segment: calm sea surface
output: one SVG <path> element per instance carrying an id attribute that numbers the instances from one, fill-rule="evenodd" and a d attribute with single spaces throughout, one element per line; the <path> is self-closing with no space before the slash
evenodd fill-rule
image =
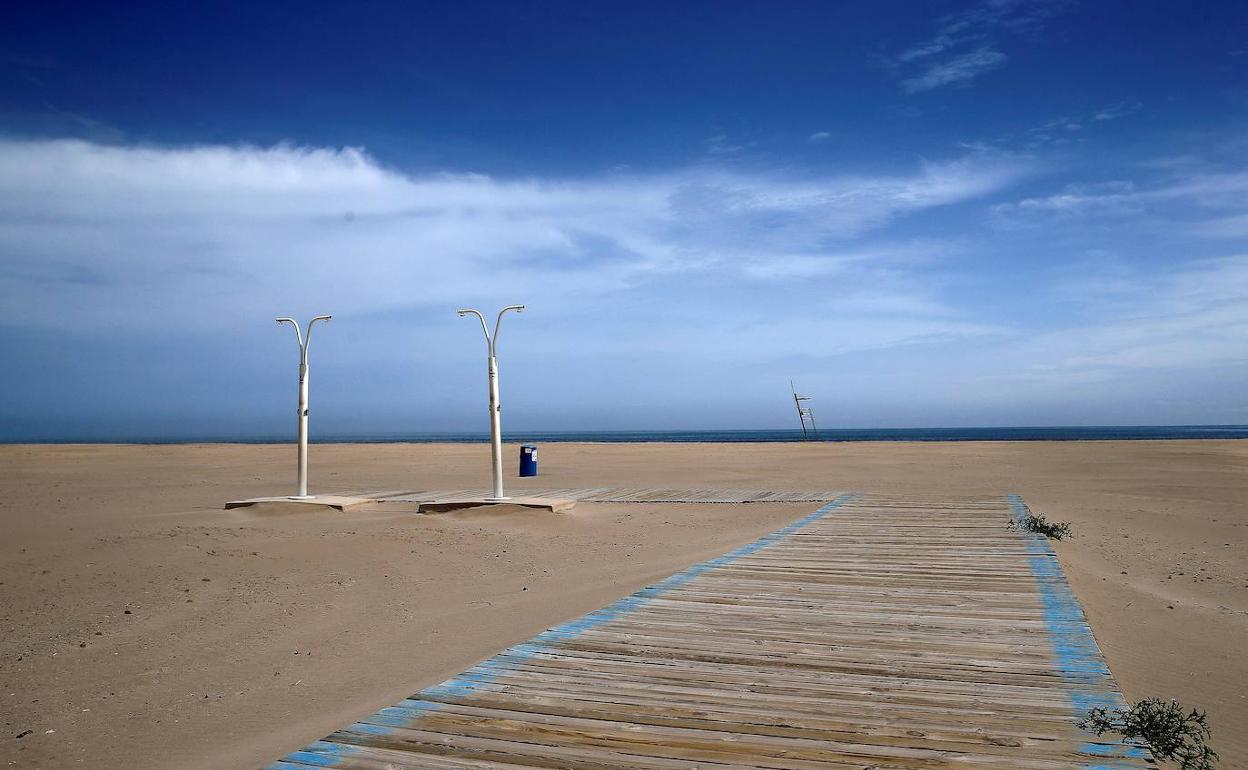
<path id="1" fill-rule="evenodd" d="M 818 439 L 825 441 L 1077 441 L 1100 440 L 1248 439 L 1248 425 L 1200 425 L 1190 426 L 1021 427 L 979 428 L 820 429 Z M 507 442 L 675 442 L 727 442 L 742 443 L 803 441 L 801 430 L 703 430 L 699 431 L 596 431 L 576 432 L 506 431 L 504 437 Z M 282 435 L 240 437 L 236 436 L 189 435 L 174 437 L 123 436 L 33 439 L 36 443 L 188 443 L 197 442 L 264 443 L 290 441 L 294 436 Z M 313 434 L 315 443 L 391 443 L 478 442 L 488 440 L 486 433 L 396 433 L 392 434 Z"/>

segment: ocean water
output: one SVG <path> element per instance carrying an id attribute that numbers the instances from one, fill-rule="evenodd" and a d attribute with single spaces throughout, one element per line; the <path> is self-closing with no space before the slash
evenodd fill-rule
<path id="1" fill-rule="evenodd" d="M 817 433 L 819 441 L 1044 441 L 1248 438 L 1248 426 L 1129 426 L 1125 427 L 1032 427 L 962 428 L 820 429 Z M 630 431 L 542 432 L 504 432 L 504 439 L 509 442 L 551 443 L 556 442 L 661 442 L 668 443 L 723 442 L 733 443 L 794 442 L 814 439 L 814 434 L 805 439 L 799 429 L 771 430 Z M 384 437 L 374 436 L 324 437 L 321 441 L 344 442 L 467 442 L 488 440 L 488 434 L 455 434 L 447 433 Z"/>
<path id="2" fill-rule="evenodd" d="M 1070 441 L 1212 439 L 1248 439 L 1248 425 L 1190 425 L 1186 426 L 1121 426 L 924 428 L 819 429 L 819 441 Z M 800 429 L 778 429 L 771 430 L 623 431 L 504 431 L 504 441 L 512 442 L 552 443 L 563 442 L 603 442 L 612 443 L 645 442 L 685 443 L 702 442 L 754 443 L 765 442 L 797 442 L 805 440 Z M 26 438 L 21 441 L 36 443 L 157 443 L 166 444 L 212 442 L 235 443 L 267 443 L 293 441 L 293 435 L 240 436 L 210 435 L 187 435 L 155 437 L 138 436 Z M 318 434 L 313 432 L 312 443 L 467 443 L 488 441 L 487 433 L 422 433 Z"/>

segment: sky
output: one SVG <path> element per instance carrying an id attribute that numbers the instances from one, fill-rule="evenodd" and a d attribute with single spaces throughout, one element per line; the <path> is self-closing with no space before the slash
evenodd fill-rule
<path id="1" fill-rule="evenodd" d="M 794 379 L 824 427 L 1248 424 L 1248 6 L 1235 2 L 907 2 L 12 4 L 0 19 L 0 439 L 293 435 L 298 354 L 294 333 L 273 319 L 333 314 L 309 345 L 312 436 L 487 430 L 485 344 L 479 325 L 454 310 L 525 303 L 526 313 L 506 317 L 498 344 L 504 431 L 796 428 L 788 384 Z"/>

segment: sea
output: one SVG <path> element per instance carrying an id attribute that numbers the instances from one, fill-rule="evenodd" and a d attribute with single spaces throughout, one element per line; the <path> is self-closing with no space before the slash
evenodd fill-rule
<path id="1" fill-rule="evenodd" d="M 1176 426 L 1098 426 L 891 428 L 842 428 L 820 429 L 805 435 L 797 429 L 749 430 L 628 431 L 503 431 L 506 442 L 547 443 L 584 442 L 607 443 L 687 443 L 710 442 L 745 443 L 817 441 L 830 442 L 906 441 L 915 442 L 988 441 L 1091 441 L 1124 440 L 1237 439 L 1248 439 L 1248 425 L 1180 425 Z M 13 438 L 0 443 L 109 443 L 167 444 L 190 443 L 269 443 L 291 441 L 292 435 L 269 435 L 241 436 L 216 435 L 36 437 Z M 489 440 L 487 433 L 449 433 L 413 432 L 409 433 L 313 434 L 312 443 L 473 443 Z"/>

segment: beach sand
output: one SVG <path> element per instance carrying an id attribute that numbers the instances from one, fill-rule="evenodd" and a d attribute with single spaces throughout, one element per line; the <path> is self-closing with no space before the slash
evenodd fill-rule
<path id="1" fill-rule="evenodd" d="M 277 513 L 262 509 L 221 510 L 229 499 L 289 493 L 295 451 L 291 446 L 189 445 L 181 446 L 0 446 L 0 664 L 0 765 L 27 768 L 253 768 L 562 621 L 593 610 L 650 582 L 772 531 L 816 508 L 813 504 L 692 505 L 584 504 L 563 515 L 513 509 L 419 516 L 399 511 Z M 1126 697 L 1170 696 L 1208 711 L 1225 768 L 1248 764 L 1248 441 L 1167 442 L 545 445 L 539 479 L 509 481 L 509 491 L 567 486 L 642 486 L 841 490 L 961 495 L 1020 493 L 1035 511 L 1073 522 L 1076 537 L 1055 547 Z M 319 445 L 312 447 L 312 492 L 487 486 L 488 446 L 479 445 Z M 518 450 L 506 447 L 509 470 Z"/>

